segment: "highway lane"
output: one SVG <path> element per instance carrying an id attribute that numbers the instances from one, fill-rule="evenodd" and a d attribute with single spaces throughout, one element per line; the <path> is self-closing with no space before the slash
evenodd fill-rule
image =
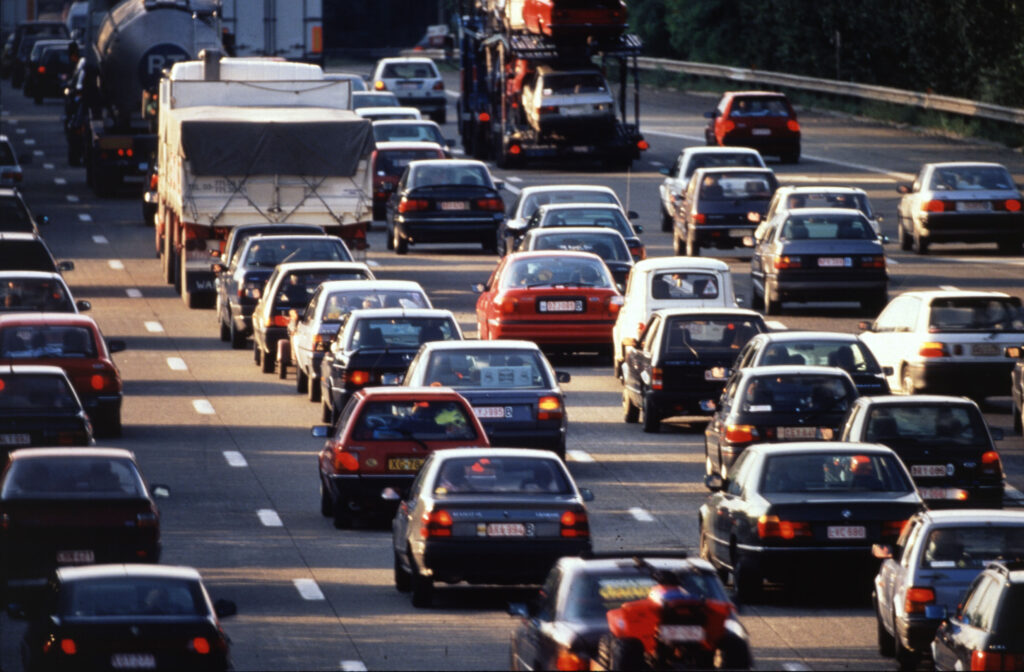
<path id="1" fill-rule="evenodd" d="M 19 151 L 42 151 L 27 169 L 26 195 L 37 211 L 54 220 L 43 233 L 60 257 L 74 258 L 79 268 L 67 276 L 77 296 L 94 301 L 94 314 L 107 336 L 127 339 L 129 350 L 116 356 L 126 381 L 125 436 L 109 444 L 133 448 L 151 481 L 170 485 L 172 497 L 163 504 L 164 561 L 200 567 L 213 593 L 239 602 L 240 616 L 226 621 L 238 669 L 439 669 L 505 668 L 511 620 L 501 612 L 506 601 L 523 597 L 524 591 L 457 588 L 440 590 L 437 608 L 418 612 L 392 587 L 389 535 L 383 528 L 339 532 L 318 514 L 314 455 L 319 446 L 307 430 L 318 418 L 317 407 L 294 392 L 294 382 L 259 373 L 247 352 L 232 351 L 217 340 L 213 311 L 189 311 L 162 281 L 152 253 L 152 230 L 140 225 L 137 198 L 96 200 L 85 187 L 83 171 L 66 167 L 56 100 L 37 108 L 2 83 L 0 131 L 10 135 Z M 674 423 L 655 436 L 621 422 L 618 385 L 605 362 L 591 360 L 555 362 L 573 373 L 568 392 L 570 467 L 581 483 L 598 494 L 591 511 L 597 549 L 667 548 L 696 550 L 696 508 L 704 500 L 701 427 Z M 1020 177 L 1024 169 L 1019 155 L 972 143 L 960 143 L 825 115 L 802 115 L 809 159 L 796 166 L 775 166 L 783 183 L 825 180 L 864 186 L 886 218 L 886 232 L 894 237 L 896 193 L 891 172 L 911 175 L 922 161 L 948 157 L 1000 160 Z M 878 667 L 886 664 L 874 652 L 874 622 L 866 603 L 827 592 L 819 597 L 773 592 L 765 602 L 743 610 L 760 665 L 769 669 L 794 660 L 815 668 Z M 654 146 L 628 175 L 581 167 L 538 167 L 499 172 L 512 188 L 548 182 L 593 182 L 613 186 L 639 214 L 650 255 L 671 254 L 670 237 L 658 231 L 657 164 L 670 165 L 684 138 L 700 136 L 700 114 L 714 99 L 661 93 L 644 97 L 644 123 Z M 468 333 L 476 329 L 470 285 L 486 278 L 496 259 L 472 248 L 414 247 L 405 259 L 386 252 L 380 226 L 370 238 L 379 276 L 418 279 L 440 306 L 454 310 Z M 1021 296 L 1020 259 L 1001 258 L 979 246 L 937 248 L 937 255 L 921 259 L 900 253 L 891 245 L 893 291 L 941 284 L 1001 288 Z M 789 306 L 781 319 L 789 326 L 853 331 L 862 317 L 843 307 Z M 16 671 L 20 624 L 2 621 L 0 665 Z M 1013 482 L 1022 486 L 1021 439 L 1016 436 L 1000 444 Z M 749 289 L 744 261 L 729 258 L 743 296 Z M 1009 431 L 1011 418 L 997 406 L 988 421 Z"/>

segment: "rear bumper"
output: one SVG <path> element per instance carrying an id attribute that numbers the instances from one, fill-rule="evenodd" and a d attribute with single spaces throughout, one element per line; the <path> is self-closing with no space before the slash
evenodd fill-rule
<path id="1" fill-rule="evenodd" d="M 398 502 L 381 499 L 381 493 L 387 488 L 391 488 L 404 498 L 412 484 L 415 474 L 401 475 L 342 475 L 333 474 L 324 476 L 336 506 L 345 506 L 354 511 L 377 511 L 394 513 Z"/>
<path id="2" fill-rule="evenodd" d="M 744 557 L 753 559 L 763 577 L 771 581 L 790 581 L 810 575 L 837 576 L 836 572 L 849 572 L 853 575 L 876 575 L 880 562 L 871 555 L 871 545 L 851 547 L 826 547 L 792 548 L 762 547 L 753 548 L 740 546 Z"/>
<path id="3" fill-rule="evenodd" d="M 491 445 L 495 447 L 524 447 L 550 449 L 560 448 L 565 445 L 566 430 L 565 425 L 524 430 L 519 430 L 503 425 L 481 421 L 486 432 Z"/>
<path id="4" fill-rule="evenodd" d="M 968 213 L 932 213 L 921 217 L 918 222 L 923 236 L 932 242 L 991 242 L 1003 239 L 1024 239 L 1024 213 L 1000 212 Z"/>
<path id="5" fill-rule="evenodd" d="M 801 148 L 801 137 L 797 135 L 790 135 L 771 137 L 745 135 L 745 137 L 737 137 L 733 135 L 726 135 L 723 139 L 722 146 L 730 146 L 749 147 L 757 150 L 762 153 L 775 156 L 780 154 L 799 153 Z"/>
<path id="6" fill-rule="evenodd" d="M 439 112 L 445 110 L 447 105 L 447 101 L 444 92 L 440 92 L 439 96 L 400 94 L 402 93 L 394 92 L 401 106 L 414 107 L 422 112 L 429 113 Z"/>
<path id="7" fill-rule="evenodd" d="M 558 322 L 543 320 L 514 320 L 494 319 L 489 321 L 489 329 L 494 339 L 516 339 L 531 340 L 542 346 L 576 347 L 585 350 L 579 346 L 599 346 L 611 348 L 611 335 L 615 319 L 598 319 L 567 322 Z"/>
<path id="8" fill-rule="evenodd" d="M 491 583 L 508 585 L 527 584 L 539 585 L 544 581 L 551 568 L 559 558 L 566 556 L 577 556 L 591 548 L 590 539 L 510 540 L 498 540 L 491 538 L 482 543 L 478 539 L 423 542 L 420 550 L 413 550 L 418 567 L 430 572 L 435 580 L 449 582 Z"/>
<path id="9" fill-rule="evenodd" d="M 909 364 L 909 370 L 914 382 L 914 391 L 937 394 L 947 394 L 977 397 L 1006 395 L 1006 380 L 1015 365 L 1014 359 L 1004 362 L 978 362 L 974 361 L 956 362 L 934 362 Z"/>
<path id="10" fill-rule="evenodd" d="M 791 299 L 796 300 L 819 301 L 859 300 L 865 298 L 874 298 L 883 292 L 887 291 L 889 281 L 885 278 L 867 280 L 853 276 L 824 280 L 796 280 L 778 277 L 772 285 L 776 290 L 780 300 Z"/>
<path id="11" fill-rule="evenodd" d="M 501 222 L 500 217 L 475 217 L 471 218 L 444 220 L 445 219 L 415 220 L 402 219 L 395 222 L 395 226 L 400 236 L 408 239 L 413 243 L 436 243 L 496 241 L 496 234 Z"/>
<path id="12" fill-rule="evenodd" d="M 935 637 L 936 632 L 941 623 L 941 619 L 930 619 L 922 617 L 913 617 L 895 618 L 896 633 L 904 647 L 912 651 L 920 653 L 930 653 L 930 646 Z"/>

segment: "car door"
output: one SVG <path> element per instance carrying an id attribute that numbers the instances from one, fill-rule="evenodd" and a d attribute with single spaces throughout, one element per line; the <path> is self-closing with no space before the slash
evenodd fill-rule
<path id="1" fill-rule="evenodd" d="M 749 473 L 755 461 L 753 453 L 743 452 L 735 463 L 732 477 L 725 482 L 725 488 L 714 496 L 712 508 L 714 512 L 714 534 L 713 553 L 721 563 L 732 566 L 733 560 L 730 556 L 731 548 L 731 541 L 739 530 L 745 507 L 744 498 Z"/>
<path id="2" fill-rule="evenodd" d="M 775 243 L 778 229 L 777 222 L 773 222 L 764 230 L 758 229 L 755 233 L 755 247 L 751 259 L 751 280 L 754 285 L 760 287 L 763 292 L 766 281 L 766 277 L 773 262 Z M 760 231 L 761 237 L 756 237 Z"/>
<path id="3" fill-rule="evenodd" d="M 721 397 L 718 402 L 718 407 L 707 426 L 705 432 L 705 440 L 706 458 L 709 462 L 711 470 L 720 473 L 721 466 L 720 437 L 732 408 L 739 386 L 740 375 L 734 375 L 726 384 Z"/>
<path id="4" fill-rule="evenodd" d="M 639 405 L 644 391 L 650 384 L 652 363 L 654 355 L 653 346 L 661 329 L 663 321 L 660 315 L 655 315 L 650 320 L 635 346 L 626 346 L 624 356 L 623 383 L 635 404 Z"/>
<path id="5" fill-rule="evenodd" d="M 500 261 L 486 282 L 483 286 L 477 301 L 475 310 L 477 319 L 478 338 L 483 339 L 488 339 L 488 320 L 494 309 L 493 303 L 498 290 L 498 286 L 503 270 L 507 266 L 506 257 Z"/>
<path id="6" fill-rule="evenodd" d="M 929 166 L 924 166 L 917 175 L 911 187 L 910 193 L 904 194 L 898 204 L 898 211 L 899 219 L 910 225 L 912 230 L 914 215 L 921 197 L 921 191 L 924 185 L 926 185 L 931 171 Z"/>
<path id="7" fill-rule="evenodd" d="M 881 312 L 869 330 L 861 334 L 860 338 L 869 348 L 881 367 L 893 367 L 892 375 L 886 378 L 893 390 L 900 388 L 900 365 L 909 356 L 908 348 L 912 347 L 918 337 L 912 333 L 917 322 L 922 302 L 918 297 L 905 295 L 896 298 Z"/>
<path id="8" fill-rule="evenodd" d="M 319 322 L 316 318 L 322 294 L 322 288 L 318 287 L 306 308 L 292 321 L 290 328 L 293 332 L 291 336 L 292 352 L 296 367 L 308 371 L 312 352 L 312 345 L 313 339 L 318 333 Z"/>
<path id="9" fill-rule="evenodd" d="M 984 573 L 977 580 L 974 588 L 969 594 L 961 610 L 949 620 L 948 627 L 939 629 L 936 639 L 936 653 L 940 660 L 936 660 L 936 665 L 942 664 L 947 669 L 953 669 L 959 661 L 963 669 L 971 669 L 972 651 L 983 650 L 988 633 L 993 626 L 996 609 L 1001 592 L 1000 583 L 994 576 Z"/>
<path id="10" fill-rule="evenodd" d="M 918 518 L 900 537 L 893 549 L 892 558 L 885 559 L 879 569 L 875 582 L 878 614 L 891 633 L 897 634 L 897 626 L 894 621 L 896 597 L 907 582 L 907 576 L 913 573 L 917 556 L 915 549 L 925 523 Z"/>

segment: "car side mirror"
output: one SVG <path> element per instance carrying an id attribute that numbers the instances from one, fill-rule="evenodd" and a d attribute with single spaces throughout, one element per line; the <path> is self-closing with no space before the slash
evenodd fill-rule
<path id="1" fill-rule="evenodd" d="M 108 351 L 112 354 L 119 352 L 125 351 L 127 348 L 127 343 L 123 340 L 118 339 L 114 339 L 107 342 L 107 347 Z"/>
<path id="2" fill-rule="evenodd" d="M 91 310 L 91 302 L 84 300 L 78 300 L 75 304 L 77 309 L 81 312 L 85 312 Z"/>
<path id="3" fill-rule="evenodd" d="M 627 217 L 632 220 L 632 219 L 636 219 L 640 216 L 639 215 L 636 211 L 631 210 L 627 212 Z"/>
<path id="4" fill-rule="evenodd" d="M 884 366 L 883 368 L 882 366 L 882 371 L 883 375 L 888 376 L 886 377 L 894 375 L 894 367 L 890 366 Z"/>
<path id="5" fill-rule="evenodd" d="M 858 324 L 858 329 L 862 331 L 873 331 L 873 326 L 871 322 L 865 321 L 859 321 Z"/>
<path id="6" fill-rule="evenodd" d="M 471 289 L 474 293 L 481 294 L 488 290 L 484 283 L 477 283 L 472 285 L 471 284 Z"/>
<path id="7" fill-rule="evenodd" d="M 898 193 L 903 194 L 909 194 L 912 189 L 912 185 L 905 183 L 898 183 L 896 189 Z"/>
<path id="8" fill-rule="evenodd" d="M 556 381 L 559 383 L 567 383 L 571 382 L 571 374 L 566 371 L 556 371 Z"/>
<path id="9" fill-rule="evenodd" d="M 238 614 L 237 604 L 233 601 L 221 598 L 214 602 L 214 610 L 216 615 L 221 618 L 234 616 Z"/>
<path id="10" fill-rule="evenodd" d="M 315 438 L 327 438 L 329 435 L 331 429 L 331 425 L 321 424 L 319 425 L 314 425 L 311 430 L 311 435 Z"/>
<path id="11" fill-rule="evenodd" d="M 72 271 L 75 269 L 75 265 L 73 261 L 69 260 L 62 260 L 57 263 L 57 269 L 61 272 Z"/>
<path id="12" fill-rule="evenodd" d="M 166 499 L 170 497 L 170 491 L 169 486 L 162 484 L 153 484 L 150 489 L 150 491 L 154 498 Z"/>
<path id="13" fill-rule="evenodd" d="M 506 221 L 506 228 L 510 230 L 517 231 L 521 231 L 527 229 L 527 222 L 522 219 L 515 219 Z"/>
<path id="14" fill-rule="evenodd" d="M 893 558 L 893 549 L 891 545 L 885 544 L 873 544 L 871 551 L 873 557 L 883 560 Z"/>
<path id="15" fill-rule="evenodd" d="M 494 182 L 495 186 L 495 189 L 500 191 L 505 189 L 506 186 L 504 181 L 502 181 L 498 180 Z"/>
<path id="16" fill-rule="evenodd" d="M 726 487 L 726 481 L 720 474 L 714 473 L 705 477 L 704 481 L 706 488 L 712 492 L 720 492 Z"/>
<path id="17" fill-rule="evenodd" d="M 998 427 L 990 427 L 989 429 L 993 440 L 997 441 L 1001 441 L 1005 439 L 1005 434 L 1003 429 Z"/>
<path id="18" fill-rule="evenodd" d="M 641 225 L 634 225 L 634 227 L 633 227 L 638 235 L 643 233 L 643 226 Z"/>
<path id="19" fill-rule="evenodd" d="M 660 170 L 659 168 L 659 173 L 665 176 L 669 176 L 670 172 L 668 168 L 661 168 Z"/>
<path id="20" fill-rule="evenodd" d="M 580 488 L 580 492 L 582 499 L 586 502 L 592 502 L 595 498 L 593 491 L 588 488 Z"/>

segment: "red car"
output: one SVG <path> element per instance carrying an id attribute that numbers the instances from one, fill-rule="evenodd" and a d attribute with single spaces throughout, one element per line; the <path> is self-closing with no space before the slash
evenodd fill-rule
<path id="1" fill-rule="evenodd" d="M 623 0 L 524 0 L 522 12 L 526 29 L 530 32 L 556 38 L 577 35 L 615 38 L 626 29 L 627 9 Z"/>
<path id="2" fill-rule="evenodd" d="M 94 320 L 84 315 L 69 313 L 0 313 L 0 365 L 24 364 L 58 366 L 65 370 L 89 417 L 97 436 L 119 436 L 121 431 L 122 381 L 111 354 L 125 349 L 125 341 L 117 340 L 106 341 Z"/>
<path id="3" fill-rule="evenodd" d="M 377 143 L 371 158 L 371 171 L 373 178 L 373 218 L 378 221 L 386 218 L 385 204 L 395 189 L 402 174 L 411 161 L 418 160 L 447 158 L 442 147 L 434 142 L 410 142 L 386 141 Z"/>
<path id="4" fill-rule="evenodd" d="M 356 391 L 343 410 L 337 424 L 313 426 L 313 437 L 328 439 L 319 454 L 321 513 L 326 517 L 333 517 L 335 528 L 351 528 L 355 516 L 374 513 L 393 516 L 399 501 L 405 498 L 416 475 L 428 455 L 435 449 L 462 447 L 490 447 L 486 433 L 466 399 L 450 388 L 372 387 Z"/>
<path id="5" fill-rule="evenodd" d="M 612 330 L 623 301 L 610 272 L 600 257 L 592 253 L 569 251 L 536 251 L 511 254 L 502 259 L 486 284 L 473 287 L 480 294 L 476 307 L 479 339 L 518 339 L 531 340 L 547 350 L 611 352 Z"/>
<path id="6" fill-rule="evenodd" d="M 801 150 L 801 130 L 796 114 L 785 95 L 777 92 L 759 91 L 741 91 L 724 93 L 715 110 L 704 114 L 709 121 L 705 131 L 705 138 L 708 146 L 738 146 L 754 148 L 763 154 L 777 156 L 785 163 L 798 163 Z"/>

